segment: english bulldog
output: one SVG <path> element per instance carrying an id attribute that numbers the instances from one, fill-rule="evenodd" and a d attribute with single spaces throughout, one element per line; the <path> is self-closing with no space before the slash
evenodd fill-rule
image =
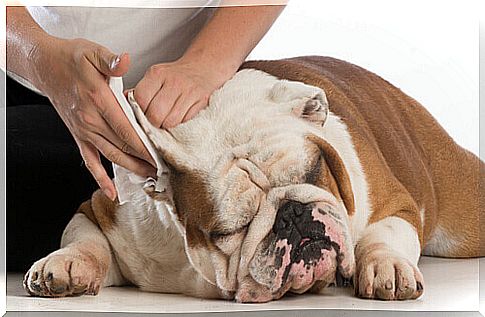
<path id="1" fill-rule="evenodd" d="M 392 300 L 416 299 L 423 294 L 424 280 L 417 265 L 420 254 L 444 257 L 477 257 L 485 254 L 480 244 L 480 227 L 484 217 L 482 180 L 485 165 L 473 154 L 457 145 L 423 106 L 380 77 L 355 65 L 328 57 L 301 57 L 276 61 L 248 61 L 235 76 L 211 96 L 209 106 L 194 119 L 169 130 L 157 129 L 150 124 L 134 100 L 133 105 L 138 121 L 169 168 L 168 185 L 164 191 L 156 191 L 154 184 L 126 183 L 132 194 L 128 203 L 121 205 L 110 200 L 99 190 L 83 203 L 64 231 L 60 249 L 33 264 L 24 279 L 25 290 L 33 296 L 56 297 L 98 293 L 101 287 L 134 284 L 143 291 L 184 294 L 206 298 L 234 299 L 239 302 L 265 302 L 281 298 L 286 293 L 318 292 L 340 278 L 352 280 L 356 296 L 373 299 Z"/>

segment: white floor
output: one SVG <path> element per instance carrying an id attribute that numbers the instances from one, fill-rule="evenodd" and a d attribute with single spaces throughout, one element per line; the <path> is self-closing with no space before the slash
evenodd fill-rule
<path id="1" fill-rule="evenodd" d="M 172 295 L 141 292 L 134 288 L 121 288 L 117 287 L 102 289 L 98 296 L 86 296 L 55 299 L 36 298 L 27 296 L 21 285 L 22 278 L 21 274 L 11 274 L 7 276 L 7 311 L 82 311 L 168 313 L 219 312 L 251 311 L 320 309 L 325 310 L 337 309 L 354 310 L 358 309 L 369 310 L 439 311 L 479 311 L 479 259 L 458 260 L 423 257 L 419 264 L 425 279 L 425 295 L 418 300 L 412 301 L 391 302 L 364 300 L 353 297 L 351 288 L 329 288 L 325 295 L 309 295 L 287 296 L 281 300 L 264 304 L 238 304 L 233 302 L 220 300 L 205 300 L 176 295 Z"/>

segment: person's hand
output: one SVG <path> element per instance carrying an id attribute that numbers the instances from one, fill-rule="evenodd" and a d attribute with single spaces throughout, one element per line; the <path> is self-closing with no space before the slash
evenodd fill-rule
<path id="1" fill-rule="evenodd" d="M 46 94 L 75 139 L 87 167 L 105 194 L 113 201 L 116 197 L 116 191 L 113 183 L 100 161 L 99 151 L 111 161 L 132 171 L 141 176 L 151 176 L 155 175 L 154 163 L 146 149 L 127 119 L 109 87 L 107 80 L 109 76 L 122 76 L 129 68 L 129 57 L 125 54 L 118 56 L 98 44 L 83 39 L 65 40 L 52 37 L 41 44 L 32 54 L 33 66 L 38 80 L 33 83 L 36 87 Z"/>
<path id="2" fill-rule="evenodd" d="M 194 117 L 198 112 L 207 107 L 209 98 L 212 93 L 223 84 L 226 79 L 213 70 L 205 69 L 204 65 L 180 60 L 170 63 L 166 63 L 153 65 L 135 87 L 134 94 L 135 99 L 138 103 L 145 113 L 149 121 L 155 126 L 161 128 L 171 128 Z"/>

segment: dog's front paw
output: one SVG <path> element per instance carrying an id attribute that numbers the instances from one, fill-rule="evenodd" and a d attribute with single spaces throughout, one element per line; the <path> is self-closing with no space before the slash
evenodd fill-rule
<path id="1" fill-rule="evenodd" d="M 60 297 L 87 294 L 96 295 L 99 291 L 103 279 L 106 273 L 101 268 L 95 256 L 87 251 L 83 251 L 73 247 L 67 247 L 54 252 L 39 261 L 35 262 L 25 275 L 23 283 L 24 288 L 31 296 L 52 297 Z"/>
<path id="2" fill-rule="evenodd" d="M 354 280 L 355 294 L 360 297 L 372 299 L 391 300 L 398 300 L 415 299 L 421 296 L 423 292 L 423 276 L 417 267 L 394 251 L 387 248 L 381 244 L 376 244 L 367 247 L 357 258 L 357 268 Z"/>

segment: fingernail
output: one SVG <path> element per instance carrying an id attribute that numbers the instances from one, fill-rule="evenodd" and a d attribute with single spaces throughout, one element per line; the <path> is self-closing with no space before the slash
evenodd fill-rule
<path id="1" fill-rule="evenodd" d="M 111 60 L 113 61 L 111 61 L 109 66 L 110 70 L 114 70 L 118 65 L 119 64 L 121 59 L 121 55 L 117 55 L 116 57 Z"/>

